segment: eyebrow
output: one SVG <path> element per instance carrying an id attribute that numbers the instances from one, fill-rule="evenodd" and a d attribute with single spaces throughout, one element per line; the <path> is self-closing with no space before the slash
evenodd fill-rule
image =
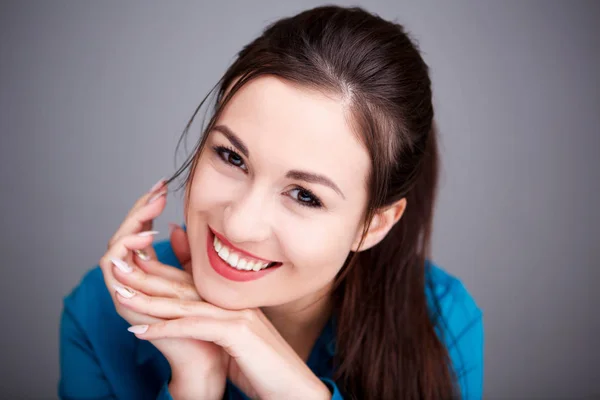
<path id="1" fill-rule="evenodd" d="M 298 170 L 291 170 L 286 173 L 286 178 L 324 185 L 332 189 L 344 199 L 346 199 L 344 195 L 337 185 L 333 181 L 326 177 L 326 176 L 310 172 Z M 235 147 L 247 158 L 250 158 L 248 148 L 239 137 L 228 127 L 224 125 L 215 125 L 213 129 L 223 134 L 231 143 Z"/>
<path id="2" fill-rule="evenodd" d="M 249 151 L 247 147 L 239 137 L 225 125 L 214 125 L 213 129 L 223 134 L 231 143 L 235 147 L 247 158 L 249 158 Z"/>

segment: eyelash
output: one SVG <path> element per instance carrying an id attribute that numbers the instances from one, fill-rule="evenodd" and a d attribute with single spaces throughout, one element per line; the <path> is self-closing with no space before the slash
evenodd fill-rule
<path id="1" fill-rule="evenodd" d="M 243 163 L 243 159 L 232 147 L 226 146 L 213 146 L 212 148 L 213 150 L 221 160 L 223 162 L 227 165 L 234 168 L 242 168 L 238 165 L 234 164 L 229 161 L 229 157 L 223 153 L 228 153 L 235 156 Z M 321 208 L 323 205 L 319 198 L 311 191 L 308 189 L 299 186 L 291 190 L 292 191 L 297 190 L 303 192 L 307 195 L 313 199 L 308 202 L 306 202 L 295 199 L 297 203 L 304 207 L 315 208 Z M 242 169 L 245 173 L 247 170 Z"/>

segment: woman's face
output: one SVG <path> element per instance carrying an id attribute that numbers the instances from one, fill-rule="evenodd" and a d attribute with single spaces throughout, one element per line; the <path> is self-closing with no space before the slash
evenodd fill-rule
<path id="1" fill-rule="evenodd" d="M 361 232 L 360 219 L 368 198 L 365 184 L 370 165 L 369 155 L 348 124 L 346 110 L 341 101 L 330 98 L 318 92 L 298 87 L 274 77 L 260 77 L 244 85 L 231 100 L 210 132 L 194 173 L 187 210 L 187 230 L 190 243 L 194 281 L 200 295 L 208 301 L 223 308 L 236 309 L 281 305 L 313 299 L 328 289 Z M 278 263 L 264 269 L 264 264 L 273 262 Z M 221 240 L 215 245 L 215 235 Z"/>

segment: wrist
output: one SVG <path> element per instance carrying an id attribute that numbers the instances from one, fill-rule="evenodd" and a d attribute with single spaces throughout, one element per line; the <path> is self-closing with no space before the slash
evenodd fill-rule
<path id="1" fill-rule="evenodd" d="M 306 398 L 324 400 L 331 400 L 332 396 L 332 392 L 330 387 L 326 383 L 319 379 L 311 389 L 310 395 L 309 393 Z"/>
<path id="2" fill-rule="evenodd" d="M 168 385 L 170 394 L 174 400 L 196 399 L 221 400 L 225 391 L 225 385 L 226 381 L 224 375 L 214 370 L 203 373 L 194 368 L 189 370 L 180 370 L 178 371 L 172 370 L 171 378 Z"/>

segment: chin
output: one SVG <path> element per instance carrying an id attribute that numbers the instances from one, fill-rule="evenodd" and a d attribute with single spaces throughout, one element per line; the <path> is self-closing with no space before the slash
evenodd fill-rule
<path id="1" fill-rule="evenodd" d="M 252 304 L 247 297 L 243 296 L 242 293 L 231 290 L 224 290 L 212 283 L 210 279 L 206 279 L 203 274 L 194 274 L 194 283 L 199 295 L 204 301 L 221 308 L 231 310 L 240 310 L 257 307 L 256 305 Z"/>
<path id="2" fill-rule="evenodd" d="M 188 237 L 191 243 L 199 244 L 192 247 L 192 267 L 194 284 L 201 298 L 214 305 L 222 308 L 234 310 L 253 308 L 270 305 L 268 296 L 270 291 L 267 287 L 272 287 L 273 273 L 277 273 L 281 267 L 286 268 L 290 267 L 280 262 L 274 262 L 269 267 L 265 261 L 263 269 L 257 270 L 240 270 L 229 265 L 223 258 L 228 256 L 220 257 L 216 249 L 222 249 L 224 245 L 216 246 L 220 238 L 226 243 L 226 239 L 220 233 L 218 238 L 213 230 L 206 224 L 202 224 L 202 228 L 196 229 L 188 224 Z M 264 283 L 265 279 L 270 280 L 270 284 Z"/>

